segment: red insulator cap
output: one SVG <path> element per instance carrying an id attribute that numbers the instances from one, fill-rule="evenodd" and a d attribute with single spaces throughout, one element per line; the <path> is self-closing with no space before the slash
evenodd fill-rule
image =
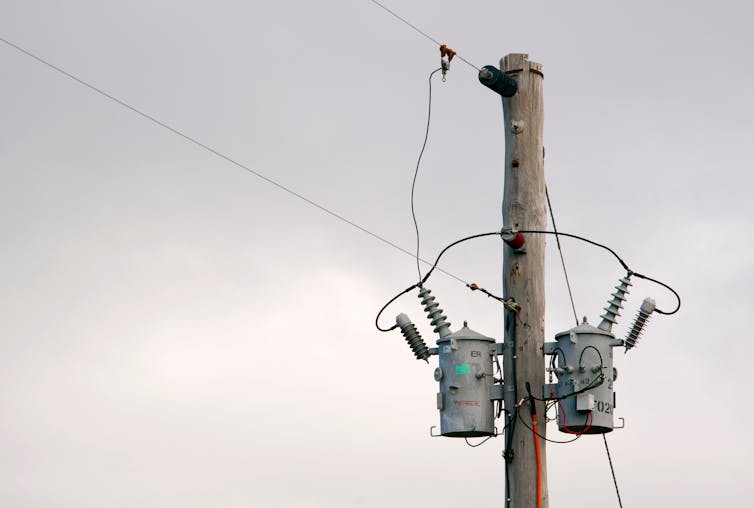
<path id="1" fill-rule="evenodd" d="M 517 231 L 510 239 L 504 238 L 505 243 L 510 247 L 515 250 L 519 250 L 524 246 L 525 242 L 525 238 L 523 234 Z"/>

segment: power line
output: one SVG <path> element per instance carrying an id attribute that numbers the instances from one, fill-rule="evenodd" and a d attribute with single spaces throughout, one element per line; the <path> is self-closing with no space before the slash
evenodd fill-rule
<path id="1" fill-rule="evenodd" d="M 621 498 L 616 477 L 612 461 L 610 452 L 606 438 L 604 433 L 602 435 L 603 439 L 611 471 L 613 480 L 615 487 L 617 497 L 620 508 L 623 507 Z"/>
<path id="2" fill-rule="evenodd" d="M 370 1 L 384 10 L 408 26 L 421 35 L 434 43 L 438 46 L 442 44 L 436 39 L 426 33 L 410 22 L 406 19 L 376 0 L 368 0 Z M 457 53 L 454 55 L 468 65 L 478 71 L 481 69 Z"/>
<path id="3" fill-rule="evenodd" d="M 427 144 L 431 120 L 432 104 L 432 77 L 443 68 L 438 68 L 429 74 L 428 82 L 429 92 L 427 121 L 424 139 L 417 161 L 411 188 L 411 210 L 413 222 L 415 227 L 416 239 L 416 264 L 419 281 L 423 280 L 419 261 L 420 257 L 420 234 L 416 216 L 414 200 L 416 183 L 421 161 Z"/>
<path id="4" fill-rule="evenodd" d="M 563 270 L 569 296 L 577 327 L 579 323 L 571 287 L 566 267 L 556 224 L 547 186 L 545 186 L 546 199 L 553 228 L 556 238 L 556 242 Z"/>
<path id="5" fill-rule="evenodd" d="M 369 0 L 396 18 L 404 23 L 418 33 L 434 43 L 440 47 L 441 43 L 420 29 L 398 14 L 387 7 L 383 4 L 376 0 Z"/>
<path id="6" fill-rule="evenodd" d="M 0 36 L 0 41 L 31 58 L 63 75 L 98 94 L 114 102 L 178 136 L 223 160 L 253 175 L 341 221 L 361 231 L 391 247 L 413 258 L 415 254 L 343 216 L 265 175 L 230 157 L 176 128 L 166 123 L 105 91 L 18 45 Z M 463 279 L 441 268 L 436 269 L 464 284 L 467 284 Z M 420 261 L 428 265 L 433 265 L 429 261 L 419 258 Z"/>

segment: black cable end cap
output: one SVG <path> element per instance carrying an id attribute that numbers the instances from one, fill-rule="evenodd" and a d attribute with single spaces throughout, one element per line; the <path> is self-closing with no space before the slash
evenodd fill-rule
<path id="1" fill-rule="evenodd" d="M 518 87 L 517 81 L 511 76 L 492 65 L 486 65 L 479 71 L 478 78 L 480 83 L 504 97 L 511 97 L 516 94 Z"/>

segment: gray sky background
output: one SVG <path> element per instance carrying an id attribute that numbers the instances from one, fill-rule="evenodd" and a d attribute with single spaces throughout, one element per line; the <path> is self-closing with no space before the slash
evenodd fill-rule
<path id="1" fill-rule="evenodd" d="M 375 313 L 388 297 L 415 281 L 413 260 L 198 148 L 4 45 L 0 45 L 0 281 L 0 505 L 16 507 L 201 507 L 502 506 L 504 483 L 501 438 L 472 450 L 460 440 L 429 438 L 429 427 L 438 424 L 432 367 L 415 361 L 399 334 L 379 334 L 372 325 Z M 677 317 L 653 316 L 639 349 L 617 359 L 617 415 L 626 418 L 626 428 L 608 435 L 625 506 L 745 506 L 751 498 L 752 444 L 748 353 L 754 256 L 751 149 L 754 132 L 753 4 L 746 2 L 457 2 L 416 0 L 387 4 L 477 65 L 494 64 L 507 52 L 525 52 L 545 67 L 546 175 L 559 228 L 609 244 L 638 271 L 671 283 L 685 299 Z M 0 1 L 0 35 L 408 249 L 414 244 L 408 199 L 412 173 L 425 128 L 427 74 L 439 64 L 437 48 L 366 0 L 318 2 L 68 1 Z M 504 151 L 500 99 L 477 83 L 475 71 L 455 61 L 446 83 L 436 82 L 430 139 L 418 182 L 416 202 L 426 257 L 459 237 L 500 228 Z M 547 445 L 551 507 L 618 506 L 600 437 L 585 437 L 572 445 Z M 595 322 L 622 271 L 607 254 L 579 243 L 563 241 L 578 311 Z M 440 274 L 430 284 L 452 323 L 501 338 L 500 306 Z M 446 256 L 443 268 L 499 292 L 501 247 L 492 239 L 464 245 Z M 568 329 L 573 321 L 554 242 L 549 241 L 547 335 Z M 653 296 L 667 309 L 673 298 L 655 286 L 636 282 L 616 334 L 622 336 L 644 296 Z M 433 343 L 417 299 L 405 297 L 386 316 L 407 311 Z"/>

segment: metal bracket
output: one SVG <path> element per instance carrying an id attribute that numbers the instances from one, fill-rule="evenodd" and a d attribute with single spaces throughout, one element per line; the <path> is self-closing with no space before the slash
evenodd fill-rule
<path id="1" fill-rule="evenodd" d="M 441 434 L 435 434 L 434 431 L 437 427 L 435 426 L 431 426 L 430 429 L 430 436 L 433 437 L 440 437 L 443 435 Z"/>
<path id="2" fill-rule="evenodd" d="M 496 384 L 491 386 L 490 391 L 490 400 L 504 400 L 504 384 Z"/>
<path id="3" fill-rule="evenodd" d="M 504 449 L 501 454 L 507 463 L 511 463 L 513 460 L 515 455 L 513 450 L 511 449 Z"/>
<path id="4" fill-rule="evenodd" d="M 503 304 L 505 309 L 515 313 L 517 313 L 521 310 L 521 306 L 520 305 L 516 303 L 515 299 L 511 297 L 512 298 L 507 298 L 503 300 Z"/>
<path id="5" fill-rule="evenodd" d="M 625 419 L 622 417 L 618 417 L 618 418 L 621 422 L 621 426 L 614 426 L 613 429 L 621 429 L 625 428 Z"/>

